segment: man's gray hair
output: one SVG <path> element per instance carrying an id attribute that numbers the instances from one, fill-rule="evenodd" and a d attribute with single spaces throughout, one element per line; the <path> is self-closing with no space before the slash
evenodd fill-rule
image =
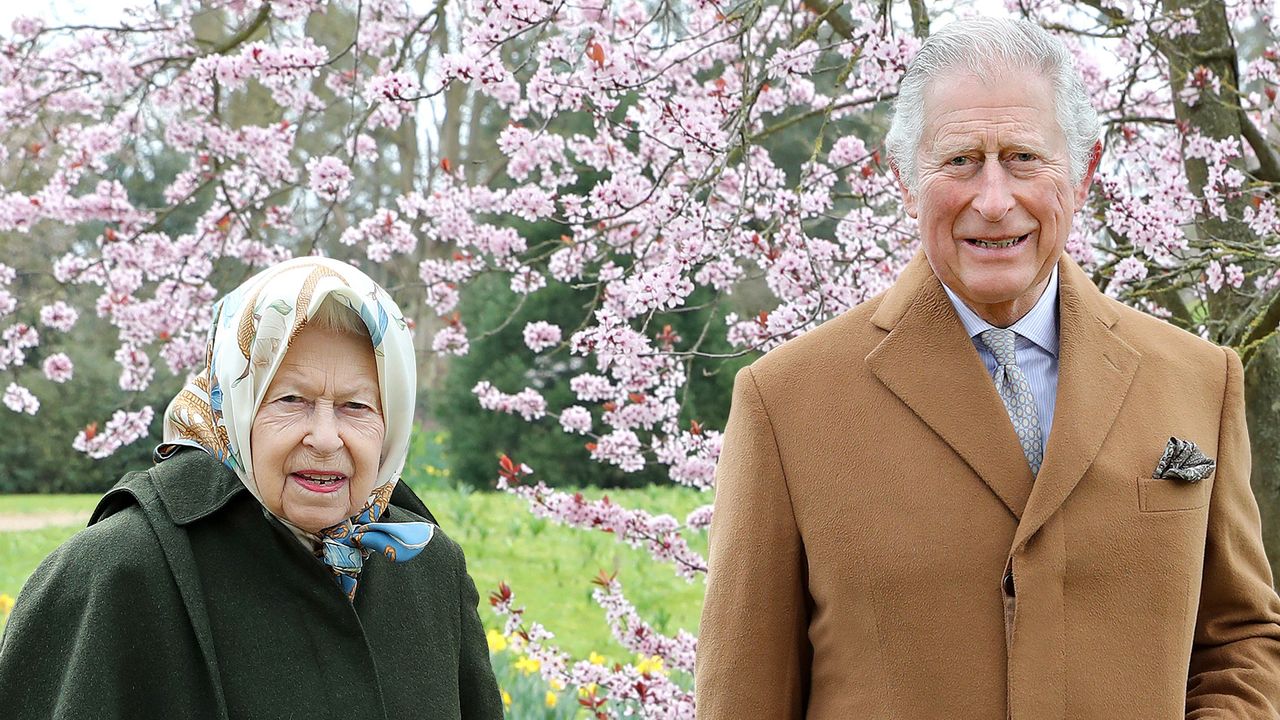
<path id="1" fill-rule="evenodd" d="M 908 189 L 915 190 L 918 177 L 917 153 L 924 127 L 924 95 L 931 83 L 948 73 L 958 71 L 970 73 L 986 81 L 997 81 L 1010 70 L 1039 70 L 1053 85 L 1056 116 L 1067 142 L 1072 184 L 1082 181 L 1090 159 L 1090 154 L 1100 135 L 1101 125 L 1096 112 L 1090 103 L 1081 75 L 1075 67 L 1070 53 L 1060 40 L 1032 22 L 1011 18 L 977 17 L 950 23 L 931 35 L 923 45 L 901 81 L 893 117 L 885 142 L 888 153 Z"/>

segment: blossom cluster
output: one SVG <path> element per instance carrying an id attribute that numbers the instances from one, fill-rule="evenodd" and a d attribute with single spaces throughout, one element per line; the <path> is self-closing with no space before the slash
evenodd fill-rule
<path id="1" fill-rule="evenodd" d="M 514 592 L 504 583 L 488 597 L 493 611 L 505 620 L 502 635 L 514 650 L 525 655 L 531 668 L 536 668 L 548 683 L 560 687 L 573 687 L 579 690 L 580 704 L 599 720 L 638 716 L 647 720 L 675 720 L 694 717 L 694 701 L 692 692 L 685 689 L 668 674 L 662 661 L 665 656 L 656 655 L 643 662 L 619 664 L 609 667 L 587 659 L 572 661 L 568 655 L 553 644 L 555 634 L 536 622 L 525 623 L 523 607 L 516 606 Z M 616 592 L 610 589 L 617 581 L 601 578 L 600 582 L 607 592 L 594 596 L 608 614 L 619 617 L 627 615 L 619 586 Z M 672 650 L 681 661 L 691 663 L 694 650 L 692 638 L 683 637 L 676 643 L 631 643 L 637 646 L 660 646 Z"/>
<path id="2" fill-rule="evenodd" d="M 654 515 L 642 509 L 627 508 L 610 501 L 607 495 L 599 500 L 588 500 L 579 492 L 570 493 L 552 489 L 542 482 L 531 485 L 523 480 L 533 470 L 524 464 L 519 464 L 503 455 L 496 487 L 525 500 L 534 516 L 547 518 L 568 526 L 611 533 L 620 541 L 635 547 L 644 547 L 655 559 L 672 564 L 678 575 L 691 580 L 706 572 L 706 560 L 691 549 L 682 534 L 683 526 L 671 515 Z"/>

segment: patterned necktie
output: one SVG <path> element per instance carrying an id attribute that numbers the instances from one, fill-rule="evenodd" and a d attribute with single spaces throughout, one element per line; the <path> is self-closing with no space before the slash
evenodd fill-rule
<path id="1" fill-rule="evenodd" d="M 993 328 L 982 332 L 979 336 L 995 357 L 998 365 L 994 377 L 995 386 L 1006 408 L 1033 474 L 1037 475 L 1043 459 L 1043 446 L 1042 433 L 1036 403 L 1026 376 L 1016 362 L 1014 343 L 1015 333 L 1010 329 Z"/>

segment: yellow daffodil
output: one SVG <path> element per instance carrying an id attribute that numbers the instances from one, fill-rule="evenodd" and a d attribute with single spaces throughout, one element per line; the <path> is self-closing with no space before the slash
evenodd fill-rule
<path id="1" fill-rule="evenodd" d="M 547 690 L 544 701 L 547 708 L 552 708 L 556 707 L 558 701 L 558 697 L 553 691 Z"/>
<path id="2" fill-rule="evenodd" d="M 525 656 L 521 656 L 514 664 L 515 668 L 520 671 L 526 676 L 538 671 L 540 667 L 540 661 L 536 659 Z"/>
<path id="3" fill-rule="evenodd" d="M 645 674 L 657 674 L 666 675 L 662 658 L 656 655 L 649 658 L 642 658 L 634 665 L 638 673 Z"/>
<path id="4" fill-rule="evenodd" d="M 501 652 L 506 649 L 508 643 L 504 635 L 500 632 L 494 629 L 487 630 L 486 637 L 489 650 L 494 653 Z"/>
<path id="5" fill-rule="evenodd" d="M 593 651 L 589 655 L 589 663 L 599 666 L 604 666 L 606 663 L 606 658 L 603 656 Z"/>
<path id="6" fill-rule="evenodd" d="M 578 693 L 579 697 L 586 698 L 594 694 L 597 688 L 597 683 L 589 683 L 588 685 L 578 687 Z"/>
<path id="7" fill-rule="evenodd" d="M 16 600 L 8 594 L 0 593 L 0 613 L 7 615 L 12 611 Z"/>
<path id="8" fill-rule="evenodd" d="M 510 707 L 512 703 L 512 697 L 507 691 L 503 690 L 501 692 L 501 696 L 504 707 Z"/>
<path id="9" fill-rule="evenodd" d="M 558 679 L 552 679 L 549 683 L 552 688 L 557 691 L 565 690 L 565 683 Z"/>

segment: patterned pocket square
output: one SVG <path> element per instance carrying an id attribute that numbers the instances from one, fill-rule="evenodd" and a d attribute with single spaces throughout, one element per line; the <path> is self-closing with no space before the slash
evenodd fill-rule
<path id="1" fill-rule="evenodd" d="M 1193 442 L 1180 440 L 1175 437 L 1171 437 L 1155 470 L 1152 477 L 1162 479 L 1173 479 L 1193 483 L 1201 481 L 1213 473 L 1216 466 L 1215 460 L 1204 455 Z"/>

